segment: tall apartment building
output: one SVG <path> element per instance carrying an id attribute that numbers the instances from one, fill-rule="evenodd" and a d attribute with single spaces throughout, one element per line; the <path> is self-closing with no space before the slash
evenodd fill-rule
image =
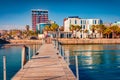
<path id="1" fill-rule="evenodd" d="M 36 27 L 38 23 L 48 23 L 48 10 L 34 9 L 32 11 L 32 30 L 36 31 Z"/>

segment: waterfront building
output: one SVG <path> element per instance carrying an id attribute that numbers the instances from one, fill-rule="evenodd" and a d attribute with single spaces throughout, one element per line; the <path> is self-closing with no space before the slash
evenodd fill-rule
<path id="1" fill-rule="evenodd" d="M 52 24 L 48 23 L 38 23 L 36 26 L 36 30 L 38 34 L 43 34 L 44 27 L 48 25 L 49 26 Z"/>
<path id="2" fill-rule="evenodd" d="M 57 23 L 56 22 L 52 20 L 49 20 L 48 23 L 53 24 Z"/>
<path id="3" fill-rule="evenodd" d="M 78 16 L 72 16 L 64 19 L 63 25 L 64 25 L 64 32 L 71 32 L 69 28 L 70 28 L 70 25 L 78 25 L 81 26 L 83 28 L 81 29 L 81 33 L 79 33 L 79 36 L 78 36 L 79 38 L 84 38 L 86 33 L 85 33 L 85 30 L 89 36 L 92 32 L 90 29 L 92 25 L 99 25 L 99 24 L 102 24 L 102 20 L 99 19 L 83 19 L 78 17 Z M 87 31 L 86 31 L 87 30 Z M 77 35 L 78 35 L 78 34 Z"/>
<path id="4" fill-rule="evenodd" d="M 111 23 L 104 23 L 104 26 L 109 27 L 113 24 Z"/>
<path id="5" fill-rule="evenodd" d="M 80 27 L 80 18 L 77 16 L 71 16 L 69 17 L 64 19 L 64 24 L 63 22 L 64 28 L 64 32 L 70 32 L 69 28 L 71 24 L 72 25 L 79 25 Z"/>
<path id="6" fill-rule="evenodd" d="M 32 11 L 32 30 L 35 31 L 36 31 L 36 25 L 39 23 L 48 23 L 48 10 L 34 9 Z"/>
<path id="7" fill-rule="evenodd" d="M 8 30 L 0 30 L 0 32 L 1 36 L 7 34 Z"/>
<path id="8" fill-rule="evenodd" d="M 118 21 L 114 23 L 111 25 L 116 25 L 120 27 L 120 21 Z"/>

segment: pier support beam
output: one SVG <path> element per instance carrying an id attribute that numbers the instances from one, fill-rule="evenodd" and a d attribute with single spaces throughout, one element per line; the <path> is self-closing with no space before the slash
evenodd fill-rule
<path id="1" fill-rule="evenodd" d="M 75 59 L 76 65 L 76 74 L 77 80 L 79 80 L 79 74 L 78 63 L 78 59 L 77 55 L 75 55 Z"/>
<path id="2" fill-rule="evenodd" d="M 6 58 L 7 57 L 3 56 L 3 80 L 6 80 Z"/>
<path id="3" fill-rule="evenodd" d="M 22 48 L 22 54 L 21 58 L 22 62 L 21 60 L 21 64 L 22 70 L 24 65 L 25 65 L 26 61 L 26 47 L 25 44 Z"/>

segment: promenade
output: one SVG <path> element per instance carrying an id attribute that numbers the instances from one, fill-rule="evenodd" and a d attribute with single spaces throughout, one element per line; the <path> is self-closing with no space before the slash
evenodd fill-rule
<path id="1" fill-rule="evenodd" d="M 64 58 L 60 58 L 59 55 L 55 54 L 59 52 L 54 48 L 55 47 L 51 44 L 44 44 L 40 47 L 39 52 L 39 54 L 32 57 L 32 59 L 26 63 L 23 69 L 19 69 L 21 70 L 19 71 L 18 72 L 12 79 L 13 80 L 76 80 L 76 78 L 72 72 L 69 67 L 63 59 Z"/>
<path id="2" fill-rule="evenodd" d="M 100 39 L 77 39 L 63 38 L 59 38 L 58 40 L 61 44 L 65 45 L 63 44 L 69 44 L 67 45 L 71 44 L 69 45 L 74 44 L 72 45 L 81 44 L 120 44 L 120 39 L 104 39 L 106 38 Z"/>

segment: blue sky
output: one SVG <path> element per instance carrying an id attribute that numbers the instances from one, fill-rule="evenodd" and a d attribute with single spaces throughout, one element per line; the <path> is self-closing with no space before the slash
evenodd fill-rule
<path id="1" fill-rule="evenodd" d="M 103 20 L 105 22 L 114 22 L 120 20 L 120 7 L 119 2 L 120 4 L 120 0 L 0 0 L 0 29 L 1 29 L 5 28 L 6 24 L 9 28 L 9 25 L 17 25 L 18 27 L 23 26 L 23 27 L 27 24 L 31 26 L 31 9 L 44 9 L 49 11 L 49 19 L 56 21 L 56 23 L 60 25 L 60 26 L 63 25 L 63 20 L 65 17 L 72 16 L 79 16 L 81 18 L 99 18 Z"/>

